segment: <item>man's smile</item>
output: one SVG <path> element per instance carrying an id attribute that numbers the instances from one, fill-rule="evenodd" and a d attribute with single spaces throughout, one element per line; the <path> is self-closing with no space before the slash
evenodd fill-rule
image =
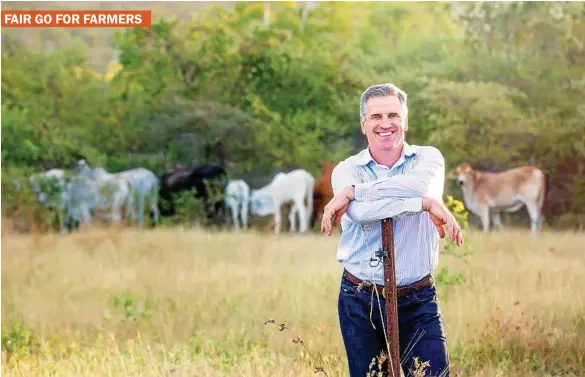
<path id="1" fill-rule="evenodd" d="M 397 130 L 387 130 L 383 131 L 378 131 L 374 133 L 379 137 L 384 137 L 382 138 L 389 137 L 390 137 L 396 134 Z"/>

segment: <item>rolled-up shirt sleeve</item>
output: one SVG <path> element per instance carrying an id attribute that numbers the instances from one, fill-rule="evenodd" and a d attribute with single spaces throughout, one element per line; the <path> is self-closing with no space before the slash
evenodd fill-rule
<path id="1" fill-rule="evenodd" d="M 350 201 L 347 211 L 344 215 L 352 221 L 363 225 L 387 218 L 399 218 L 420 213 L 422 210 L 422 196 L 416 197 L 395 197 L 392 195 L 386 195 L 386 197 L 375 200 L 367 201 L 360 201 L 354 200 Z M 333 192 L 336 195 L 341 192 L 344 188 L 355 185 L 357 193 L 358 185 L 363 184 L 359 176 L 350 165 L 342 163 L 333 170 L 331 179 Z"/>
<path id="2" fill-rule="evenodd" d="M 437 148 L 430 146 L 421 148 L 417 157 L 416 166 L 409 173 L 384 178 L 369 182 L 355 184 L 355 200 L 359 202 L 376 202 L 381 199 L 390 197 L 395 198 L 421 198 L 425 196 L 436 198 L 441 196 L 442 188 L 444 184 L 444 178 L 445 164 L 443 156 Z"/>

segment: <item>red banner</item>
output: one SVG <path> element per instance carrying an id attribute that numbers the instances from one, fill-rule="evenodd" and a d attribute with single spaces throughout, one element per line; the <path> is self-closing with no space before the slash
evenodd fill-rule
<path id="1" fill-rule="evenodd" d="M 151 10 L 81 10 L 77 11 L 73 10 L 65 10 L 61 11 L 51 10 L 5 10 L 1 12 L 1 27 L 151 27 Z"/>

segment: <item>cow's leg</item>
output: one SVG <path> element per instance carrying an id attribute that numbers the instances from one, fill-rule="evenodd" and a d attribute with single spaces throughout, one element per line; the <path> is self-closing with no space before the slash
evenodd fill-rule
<path id="1" fill-rule="evenodd" d="M 299 233 L 304 233 L 307 231 L 308 225 L 307 225 L 309 218 L 308 219 L 309 214 L 307 213 L 307 209 L 304 204 L 304 196 L 300 196 L 293 199 L 293 208 L 298 216 L 299 224 Z M 296 227 L 295 230 L 296 232 Z"/>
<path id="2" fill-rule="evenodd" d="M 141 189 L 138 194 L 138 224 L 140 229 L 142 229 L 144 225 L 145 209 L 146 192 L 142 189 Z"/>
<path id="3" fill-rule="evenodd" d="M 277 207 L 274 216 L 274 234 L 278 235 L 280 233 L 281 219 L 281 211 L 280 207 Z"/>
<path id="4" fill-rule="evenodd" d="M 155 186 L 152 190 L 149 196 L 150 196 L 150 208 L 152 212 L 155 224 L 158 224 L 160 219 L 160 212 L 159 210 L 157 201 L 158 197 L 158 193 Z"/>
<path id="5" fill-rule="evenodd" d="M 248 209 L 249 203 L 245 199 L 241 205 L 242 207 L 240 212 L 241 216 L 242 224 L 244 230 L 247 230 L 248 228 Z"/>
<path id="6" fill-rule="evenodd" d="M 122 216 L 121 214 L 123 205 L 124 205 L 125 199 L 127 199 L 130 194 L 129 192 L 124 193 L 122 192 L 118 192 L 114 197 L 112 208 L 111 221 L 116 224 L 118 224 L 121 222 Z"/>
<path id="7" fill-rule="evenodd" d="M 489 232 L 490 228 L 490 212 L 489 207 L 485 206 L 486 207 L 481 208 L 480 214 L 481 222 L 482 220 L 483 229 L 484 233 L 485 233 Z"/>
<path id="8" fill-rule="evenodd" d="M 239 231 L 240 227 L 239 222 L 238 216 L 239 218 L 238 203 L 236 203 L 230 202 L 229 204 L 230 212 L 231 210 L 233 224 L 236 231 Z"/>
<path id="9" fill-rule="evenodd" d="M 310 218 L 311 214 L 309 208 L 305 207 L 304 204 L 300 207 L 302 208 L 301 225 L 301 233 L 305 233 L 309 231 L 310 222 Z"/>
<path id="10" fill-rule="evenodd" d="M 299 233 L 303 233 L 307 232 L 308 228 L 308 224 L 309 216 L 307 208 L 304 206 L 304 198 L 297 202 L 296 206 L 298 207 L 299 219 Z"/>
<path id="11" fill-rule="evenodd" d="M 494 225 L 498 230 L 502 231 L 503 229 L 503 225 L 500 212 L 494 212 L 492 216 Z"/>
<path id="12" fill-rule="evenodd" d="M 274 217 L 274 234 L 280 234 L 281 229 L 282 215 L 282 202 L 279 201 L 281 200 L 276 200 L 273 196 L 272 201 L 273 199 L 273 205 L 275 210 Z"/>
<path id="13" fill-rule="evenodd" d="M 292 232 L 296 232 L 296 220 L 298 211 L 296 203 L 290 208 L 289 217 L 289 231 Z"/>
<path id="14" fill-rule="evenodd" d="M 131 222 L 135 222 L 136 220 L 135 203 L 135 195 L 134 190 L 131 190 L 128 194 L 125 200 L 125 218 L 129 218 Z"/>
<path id="15" fill-rule="evenodd" d="M 80 213 L 80 227 L 83 228 L 87 229 L 87 228 L 91 227 L 92 217 L 89 209 L 86 203 L 81 204 Z"/>
<path id="16" fill-rule="evenodd" d="M 538 207 L 539 206 L 535 203 L 526 203 L 526 205 L 531 221 L 531 230 L 532 234 L 536 234 L 539 229 L 540 231 L 540 215 Z"/>

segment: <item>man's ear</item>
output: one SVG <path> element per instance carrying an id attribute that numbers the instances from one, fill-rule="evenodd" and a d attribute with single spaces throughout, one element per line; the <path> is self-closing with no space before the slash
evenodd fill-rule
<path id="1" fill-rule="evenodd" d="M 408 130 L 408 119 L 405 120 L 404 128 L 404 132 L 407 132 Z"/>
<path id="2" fill-rule="evenodd" d="M 365 128 L 366 124 L 364 123 L 366 123 L 365 119 L 362 118 L 360 121 L 360 127 L 362 134 L 366 134 Z"/>

